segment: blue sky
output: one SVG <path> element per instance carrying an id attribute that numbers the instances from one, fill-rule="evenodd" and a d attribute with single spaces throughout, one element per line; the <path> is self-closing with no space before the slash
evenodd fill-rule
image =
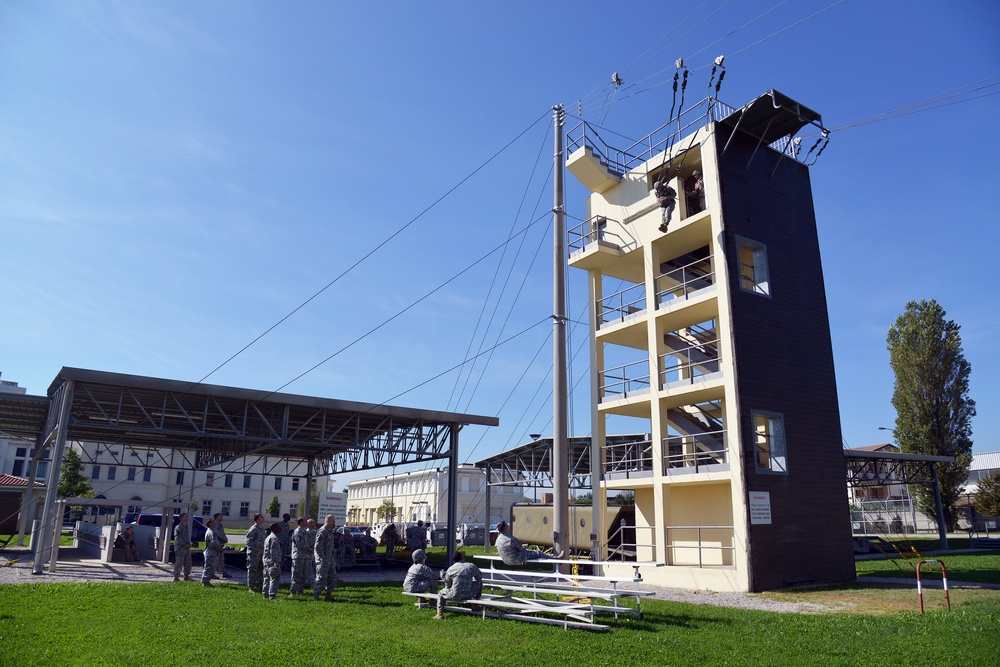
<path id="1" fill-rule="evenodd" d="M 41 395 L 62 365 L 198 381 L 319 291 L 319 295 L 210 377 L 211 383 L 500 416 L 501 428 L 464 432 L 462 457 L 473 461 L 526 441 L 528 432 L 549 433 L 551 273 L 550 107 L 564 102 L 574 126 L 579 99 L 586 119 L 633 140 L 667 121 L 675 58 L 684 57 L 691 72 L 687 104 L 704 97 L 712 58 L 728 55 L 721 100 L 738 107 L 773 87 L 819 112 L 831 129 L 967 87 L 979 90 L 944 99 L 942 107 L 836 131 L 812 173 L 836 360 L 844 438 L 851 447 L 883 442 L 894 420 L 885 333 L 908 300 L 936 298 L 960 325 L 979 413 L 974 422 L 975 451 L 1000 450 L 995 332 L 1000 322 L 995 253 L 1000 241 L 996 203 L 1000 106 L 1000 4 L 985 1 L 917 2 L 699 0 L 670 3 L 534 3 L 7 2 L 0 6 L 0 314 L 0 372 Z M 586 347 L 574 363 L 573 435 L 589 434 Z M 516 335 L 470 374 L 444 373 L 474 352 Z M 585 311 L 585 275 L 570 275 L 570 314 L 577 319 Z M 584 216 L 584 190 L 567 174 L 569 222 Z M 606 85 L 617 70 L 625 85 L 613 96 Z M 573 351 L 587 344 L 583 327 L 570 339 Z"/>

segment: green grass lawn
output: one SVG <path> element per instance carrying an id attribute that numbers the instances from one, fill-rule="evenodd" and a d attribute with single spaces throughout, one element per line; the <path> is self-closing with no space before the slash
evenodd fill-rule
<path id="1" fill-rule="evenodd" d="M 933 559 L 939 559 L 943 561 L 947 570 L 949 582 L 959 581 L 1000 584 L 1000 551 L 968 554 L 940 554 L 927 557 Z M 873 576 L 912 579 L 915 583 L 915 568 L 920 559 L 914 558 L 906 559 L 881 559 L 856 561 L 856 571 L 859 576 Z M 941 578 L 939 563 L 932 563 L 923 565 L 922 578 L 935 581 Z M 928 571 L 933 567 L 933 572 Z"/>
<path id="2" fill-rule="evenodd" d="M 195 664 L 384 665 L 669 665 L 880 665 L 986 665 L 1000 662 L 997 630 L 1000 626 L 1000 599 L 957 602 L 952 610 L 879 616 L 852 614 L 783 614 L 654 601 L 644 603 L 645 619 L 623 619 L 604 634 L 450 614 L 445 621 L 432 620 L 432 610 L 417 608 L 399 593 L 399 584 L 345 584 L 337 589 L 334 603 L 314 602 L 310 598 L 266 600 L 236 585 L 148 584 L 79 583 L 0 586 L 0 665 L 26 667 L 33 665 L 191 665 Z"/>

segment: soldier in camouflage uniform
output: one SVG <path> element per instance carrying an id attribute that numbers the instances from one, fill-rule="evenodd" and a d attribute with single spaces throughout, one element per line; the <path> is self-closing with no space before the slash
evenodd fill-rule
<path id="1" fill-rule="evenodd" d="M 335 522 L 334 515 L 330 514 L 325 517 L 324 525 L 317 532 L 315 542 L 314 554 L 316 570 L 316 575 L 313 590 L 314 600 L 318 600 L 321 591 L 325 591 L 325 601 L 332 601 L 332 593 L 336 585 L 337 573 L 334 560 L 334 548 Z"/>
<path id="2" fill-rule="evenodd" d="M 297 521 L 298 526 L 291 537 L 292 565 L 292 578 L 289 597 L 301 592 L 305 589 L 308 560 L 313 559 L 313 547 L 307 527 L 306 519 L 300 517 Z"/>
<path id="3" fill-rule="evenodd" d="M 247 531 L 246 540 L 247 574 L 247 584 L 250 591 L 255 592 L 263 586 L 263 559 L 264 543 L 268 533 L 264 527 L 264 517 L 258 513 L 254 515 L 254 525 Z"/>
<path id="4" fill-rule="evenodd" d="M 442 619 L 447 600 L 465 600 L 480 599 L 482 590 L 482 573 L 476 565 L 466 562 L 463 552 L 459 551 L 454 554 L 454 564 L 448 568 L 444 577 L 446 588 L 440 592 L 437 603 L 437 613 L 435 619 Z"/>
<path id="5" fill-rule="evenodd" d="M 263 570 L 262 594 L 267 599 L 274 600 L 280 583 L 282 555 L 280 536 L 280 522 L 271 524 L 268 535 L 264 542 L 264 546 L 262 558 Z"/>
<path id="6" fill-rule="evenodd" d="M 289 523 L 291 516 L 286 513 L 283 518 L 279 525 L 280 530 L 279 534 L 279 538 L 284 561 L 290 561 L 290 540 L 292 529 Z M 287 563 L 283 563 L 280 565 L 284 568 Z"/>
<path id="7" fill-rule="evenodd" d="M 214 530 L 215 526 L 214 520 L 209 519 L 206 524 L 205 546 L 204 553 L 204 568 L 202 576 L 202 582 L 203 586 L 210 587 L 214 585 L 210 581 L 215 571 L 218 555 L 222 548 L 222 544 Z"/>
<path id="8" fill-rule="evenodd" d="M 360 554 L 362 558 L 369 559 L 374 559 L 376 547 L 378 546 L 378 540 L 372 537 L 370 528 L 366 528 L 363 536 L 361 536 L 359 540 L 360 544 Z"/>
<path id="9" fill-rule="evenodd" d="M 173 532 L 175 561 L 174 566 L 174 582 L 179 581 L 179 577 L 183 567 L 185 581 L 189 581 L 192 567 L 191 546 L 191 536 L 187 513 L 182 513 L 179 518 L 179 523 L 175 527 Z"/>
<path id="10" fill-rule="evenodd" d="M 310 557 L 307 563 L 306 588 L 311 590 L 315 579 L 315 559 Z M 315 542 L 317 530 L 316 521 L 312 519 L 308 519 L 307 523 L 307 527 L 309 535 L 310 544 L 315 548 Z"/>
<path id="11" fill-rule="evenodd" d="M 222 578 L 232 578 L 226 569 L 225 562 L 225 545 L 229 542 L 223 526 L 223 514 L 217 513 L 212 517 L 215 523 L 215 527 L 214 531 L 220 542 L 220 547 L 216 563 L 216 573 Z"/>
<path id="12" fill-rule="evenodd" d="M 411 593 L 424 593 L 430 591 L 436 592 L 437 588 L 436 584 L 437 578 L 433 570 L 426 565 L 427 560 L 425 551 L 422 549 L 417 549 L 412 554 L 413 565 L 408 570 L 403 583 L 403 591 Z"/>

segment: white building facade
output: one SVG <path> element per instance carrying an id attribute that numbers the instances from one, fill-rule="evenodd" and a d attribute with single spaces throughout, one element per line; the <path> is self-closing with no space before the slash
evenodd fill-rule
<path id="1" fill-rule="evenodd" d="M 377 514 L 379 508 L 387 501 L 396 509 L 395 521 L 403 522 L 453 523 L 448 515 L 447 497 L 448 491 L 448 468 L 432 468 L 364 480 L 348 484 L 348 523 L 355 525 L 372 525 L 381 521 Z M 458 471 L 457 510 L 459 514 L 456 523 L 495 523 L 500 521 L 514 504 L 522 499 L 521 489 L 515 487 L 492 487 L 490 495 L 490 511 L 486 512 L 486 477 L 483 471 L 471 465 L 460 465 Z"/>
<path id="2" fill-rule="evenodd" d="M 229 521 L 248 520 L 257 512 L 276 519 L 286 512 L 295 517 L 304 511 L 302 504 L 306 494 L 306 463 L 254 457 L 233 460 L 219 470 L 185 470 L 177 454 L 168 449 L 133 447 L 127 445 L 73 442 L 69 445 L 79 453 L 84 464 L 84 473 L 98 498 L 122 501 L 123 513 L 148 511 L 158 513 L 160 505 L 167 501 L 181 503 L 195 514 L 208 518 L 219 512 Z M 274 496 L 278 498 L 279 508 L 273 515 L 265 511 Z M 327 491 L 327 478 L 315 481 L 320 492 Z"/>

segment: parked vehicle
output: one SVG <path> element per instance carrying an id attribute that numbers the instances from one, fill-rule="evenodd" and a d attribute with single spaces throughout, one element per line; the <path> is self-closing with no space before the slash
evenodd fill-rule
<path id="1" fill-rule="evenodd" d="M 163 514 L 138 513 L 136 514 L 126 514 L 125 523 L 147 526 L 152 526 L 156 527 L 161 526 Z M 199 542 L 204 541 L 207 529 L 204 524 L 203 517 L 195 515 L 189 523 L 191 527 L 191 539 L 195 542 Z M 171 529 L 179 523 L 179 515 L 175 514 L 173 517 L 173 521 Z"/>

